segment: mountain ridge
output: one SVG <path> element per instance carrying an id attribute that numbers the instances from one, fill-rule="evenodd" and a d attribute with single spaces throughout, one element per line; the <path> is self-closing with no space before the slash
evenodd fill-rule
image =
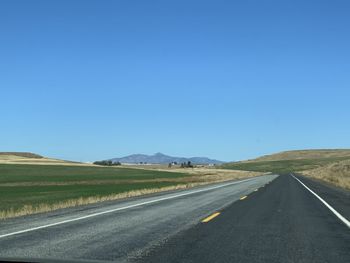
<path id="1" fill-rule="evenodd" d="M 176 157 L 163 154 L 163 153 L 158 152 L 152 155 L 140 154 L 134 154 L 123 157 L 118 158 L 114 158 L 108 159 L 114 163 L 118 162 L 123 163 L 138 164 L 136 163 L 158 164 L 166 164 L 175 162 L 178 163 L 182 163 L 190 161 L 191 163 L 196 164 L 221 164 L 225 162 L 214 159 L 211 159 L 207 157 Z"/>

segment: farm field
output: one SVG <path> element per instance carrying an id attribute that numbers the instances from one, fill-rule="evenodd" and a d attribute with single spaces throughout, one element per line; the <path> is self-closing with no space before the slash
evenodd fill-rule
<path id="1" fill-rule="evenodd" d="M 0 217 L 1 219 L 35 213 L 50 211 L 56 209 L 81 205 L 103 201 L 123 198 L 156 192 L 190 187 L 201 184 L 242 178 L 259 175 L 260 173 L 244 172 L 240 171 L 222 172 L 218 172 L 214 169 L 207 170 L 199 169 L 182 169 L 170 170 L 139 169 L 119 167 L 112 167 L 65 165 L 60 165 L 6 164 L 0 164 Z"/>
<path id="2" fill-rule="evenodd" d="M 15 164 L 0 164 L 0 218 L 42 211 L 84 203 L 84 198 L 90 198 L 87 202 L 97 201 L 103 197 L 109 196 L 132 191 L 139 191 L 142 189 L 161 188 L 182 183 L 170 180 L 188 177 L 188 175 L 181 173 L 157 172 L 137 169 L 102 167 L 93 167 L 58 165 L 37 165 Z"/>

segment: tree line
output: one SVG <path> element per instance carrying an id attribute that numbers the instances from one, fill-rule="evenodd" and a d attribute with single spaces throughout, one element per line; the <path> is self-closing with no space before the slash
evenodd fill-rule
<path id="1" fill-rule="evenodd" d="M 189 162 L 184 162 L 180 164 L 180 167 L 183 168 L 192 168 L 194 167 L 192 163 L 190 162 L 192 161 L 187 161 Z M 174 163 L 169 163 L 168 166 L 170 169 L 172 166 L 173 165 L 177 165 L 177 162 L 172 162 Z"/>
<path id="2" fill-rule="evenodd" d="M 118 166 L 122 164 L 118 161 L 116 162 L 112 162 L 111 160 L 105 160 L 101 161 L 96 161 L 92 164 L 106 166 Z"/>

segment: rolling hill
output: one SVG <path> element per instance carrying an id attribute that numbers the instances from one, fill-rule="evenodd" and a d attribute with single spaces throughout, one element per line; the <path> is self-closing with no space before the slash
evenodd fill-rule
<path id="1" fill-rule="evenodd" d="M 349 157 L 350 159 L 350 149 L 319 149 L 315 150 L 309 149 L 311 150 L 300 150 L 286 151 L 274 154 L 263 156 L 250 161 L 266 161 L 287 160 L 291 160 L 310 159 L 331 158 L 338 158 Z"/>
<path id="2" fill-rule="evenodd" d="M 222 165 L 223 168 L 242 170 L 257 171 L 280 173 L 284 173 L 297 172 L 306 170 L 315 169 L 336 162 L 350 159 L 350 150 L 342 149 L 318 149 L 314 150 L 287 151 L 269 155 L 263 156 L 255 159 L 244 161 L 227 163 Z"/>
<path id="3" fill-rule="evenodd" d="M 5 156 L 23 157 L 26 158 L 34 158 L 38 159 L 43 158 L 43 156 L 36 154 L 28 152 L 0 152 L 0 158 L 5 158 Z"/>
<path id="4" fill-rule="evenodd" d="M 266 172 L 279 173 L 277 174 L 299 173 L 311 177 L 322 180 L 335 185 L 346 189 L 350 189 L 350 149 L 318 149 L 314 150 L 287 151 L 264 156 L 251 160 L 228 163 L 221 165 L 222 168 L 240 170 Z"/>
<path id="5" fill-rule="evenodd" d="M 38 154 L 26 152 L 0 152 L 0 164 L 24 164 L 45 165 L 85 165 L 83 166 L 90 165 L 90 164 L 69 161 L 45 157 Z"/>

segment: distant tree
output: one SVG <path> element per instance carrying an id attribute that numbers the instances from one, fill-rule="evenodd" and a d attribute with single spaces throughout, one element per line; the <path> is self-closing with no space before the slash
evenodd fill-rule
<path id="1" fill-rule="evenodd" d="M 192 163 L 190 162 L 192 161 L 187 161 L 189 162 L 185 162 L 181 163 L 180 167 L 183 168 L 193 168 L 194 167 Z"/>
<path id="2" fill-rule="evenodd" d="M 92 164 L 104 166 L 117 166 L 122 164 L 118 161 L 116 162 L 112 162 L 111 160 L 104 160 L 100 161 L 96 161 Z"/>
<path id="3" fill-rule="evenodd" d="M 171 168 L 172 167 L 172 163 L 169 163 L 168 166 L 168 168 Z"/>

